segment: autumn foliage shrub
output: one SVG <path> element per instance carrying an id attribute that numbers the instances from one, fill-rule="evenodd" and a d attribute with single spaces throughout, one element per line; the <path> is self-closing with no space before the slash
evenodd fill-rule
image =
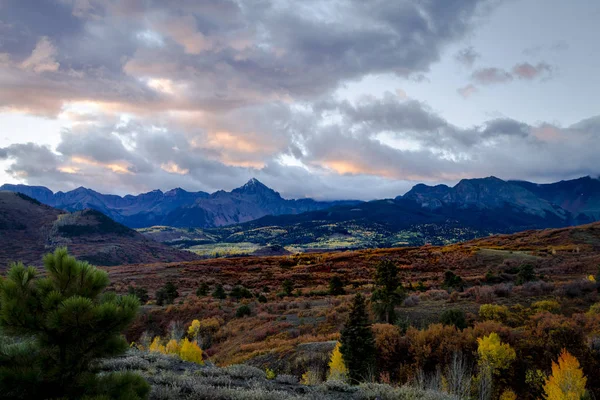
<path id="1" fill-rule="evenodd" d="M 535 302 L 531 305 L 531 309 L 535 312 L 549 312 L 555 314 L 559 313 L 561 309 L 560 303 L 555 300 L 542 300 L 540 301 Z"/>
<path id="2" fill-rule="evenodd" d="M 399 327 L 389 324 L 374 324 L 372 328 L 375 341 L 377 368 L 377 372 L 387 374 L 393 382 L 399 379 L 398 375 L 402 362 L 407 360 L 408 351 L 407 346 L 402 343 L 406 339 L 403 339 Z"/>
<path id="3" fill-rule="evenodd" d="M 482 304 L 479 309 L 479 316 L 483 321 L 488 320 L 500 322 L 506 322 L 509 316 L 509 309 L 505 306 L 494 304 Z"/>

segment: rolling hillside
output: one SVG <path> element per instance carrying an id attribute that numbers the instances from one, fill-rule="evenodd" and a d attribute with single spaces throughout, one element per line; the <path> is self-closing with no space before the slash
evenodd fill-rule
<path id="1" fill-rule="evenodd" d="M 0 269 L 5 269 L 10 261 L 22 261 L 27 264 L 40 265 L 43 255 L 59 246 L 67 246 L 73 255 L 95 264 L 105 266 L 149 262 L 187 261 L 196 258 L 192 253 L 171 248 L 147 238 L 133 230 L 113 221 L 98 211 L 86 210 L 68 213 L 42 204 L 38 201 L 22 194 L 7 192 L 0 192 L 0 264 Z"/>

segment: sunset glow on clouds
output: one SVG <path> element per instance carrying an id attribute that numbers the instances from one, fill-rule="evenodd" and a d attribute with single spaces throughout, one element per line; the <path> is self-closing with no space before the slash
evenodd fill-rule
<path id="1" fill-rule="evenodd" d="M 378 1 L 195 0 L 168 2 L 145 0 L 6 0 L 0 3 L 0 153 L 1 181 L 44 185 L 58 191 L 83 185 L 99 191 L 119 194 L 177 187 L 192 190 L 232 189 L 254 176 L 289 197 L 344 198 L 368 199 L 400 195 L 416 182 L 451 183 L 462 178 L 493 175 L 505 178 L 548 181 L 599 174 L 600 118 L 595 99 L 600 88 L 597 70 L 600 64 L 594 15 L 600 16 L 600 6 L 581 0 L 572 1 L 573 18 L 567 16 L 560 1 L 525 0 L 518 2 L 496 0 Z M 565 18 L 562 30 L 554 29 L 558 18 Z M 529 23 L 532 18 L 540 21 L 536 29 Z"/>

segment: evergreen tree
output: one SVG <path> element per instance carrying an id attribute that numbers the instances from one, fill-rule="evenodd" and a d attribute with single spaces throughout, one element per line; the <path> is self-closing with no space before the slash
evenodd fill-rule
<path id="1" fill-rule="evenodd" d="M 518 272 L 517 275 L 517 284 L 521 285 L 522 284 L 527 282 L 534 281 L 536 278 L 535 270 L 533 265 L 529 264 L 525 264 L 520 267 Z"/>
<path id="2" fill-rule="evenodd" d="M 138 298 L 141 304 L 144 304 L 148 302 L 149 298 L 149 296 L 146 288 L 129 286 L 128 289 L 128 294 L 134 296 Z"/>
<path id="3" fill-rule="evenodd" d="M 202 282 L 198 289 L 197 288 L 196 295 L 199 297 L 203 297 L 207 295 L 209 291 L 210 288 L 207 282 Z"/>
<path id="4" fill-rule="evenodd" d="M 288 279 L 286 279 L 282 284 L 282 289 L 284 294 L 288 296 L 291 296 L 293 291 L 294 285 L 292 281 Z"/>
<path id="5" fill-rule="evenodd" d="M 462 278 L 453 272 L 449 270 L 445 272 L 444 277 L 444 281 L 442 285 L 443 288 L 448 290 L 450 289 L 454 289 L 462 291 L 464 288 L 464 282 Z"/>
<path id="6" fill-rule="evenodd" d="M 398 278 L 398 270 L 396 264 L 389 260 L 385 260 L 377 264 L 375 278 L 375 288 L 373 292 L 371 300 L 373 306 L 373 310 L 379 319 L 388 323 L 394 323 L 396 318 L 395 311 L 395 307 L 401 303 L 406 296 Z"/>
<path id="7" fill-rule="evenodd" d="M 253 294 L 246 288 L 242 286 L 238 285 L 231 290 L 229 296 L 239 301 L 240 299 L 247 298 L 252 298 Z"/>
<path id="8" fill-rule="evenodd" d="M 161 306 L 165 304 L 173 304 L 175 300 L 179 295 L 176 285 L 172 282 L 168 282 L 156 292 L 156 303 Z"/>
<path id="9" fill-rule="evenodd" d="M 340 295 L 345 295 L 344 284 L 341 278 L 337 276 L 333 276 L 335 277 L 332 277 L 329 283 L 329 294 L 335 296 Z"/>
<path id="10" fill-rule="evenodd" d="M 212 295 L 214 298 L 222 300 L 226 298 L 226 294 L 224 289 L 222 285 L 220 284 L 216 286 L 216 287 L 212 294 Z"/>
<path id="11" fill-rule="evenodd" d="M 454 326 L 458 329 L 462 330 L 467 327 L 467 323 L 465 313 L 462 309 L 450 309 L 443 312 L 442 313 L 440 318 L 440 322 L 445 325 Z"/>
<path id="12" fill-rule="evenodd" d="M 357 383 L 368 380 L 374 375 L 375 359 L 375 354 L 376 350 L 371 325 L 368 319 L 364 297 L 360 293 L 354 297 L 348 319 L 341 333 L 340 345 L 340 350 L 342 354 L 344 363 L 348 371 L 348 377 L 351 383 Z"/>
<path id="13" fill-rule="evenodd" d="M 109 283 L 107 273 L 68 255 L 66 248 L 60 248 L 44 257 L 46 277 L 39 277 L 35 267 L 26 267 L 21 263 L 11 265 L 7 277 L 0 282 L 0 326 L 4 335 L 0 340 L 0 391 L 3 399 L 60 398 L 81 398 L 87 396 L 100 396 L 118 399 L 135 399 L 146 398 L 150 386 L 140 377 L 127 372 L 98 376 L 91 372 L 91 365 L 99 358 L 122 354 L 129 347 L 120 333 L 134 320 L 139 308 L 139 300 L 133 296 L 117 296 L 113 293 L 102 293 Z"/>

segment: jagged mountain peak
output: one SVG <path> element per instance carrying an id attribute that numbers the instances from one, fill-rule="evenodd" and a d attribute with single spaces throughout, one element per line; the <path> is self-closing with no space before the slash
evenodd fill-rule
<path id="1" fill-rule="evenodd" d="M 232 190 L 232 193 L 249 194 L 255 194 L 273 196 L 280 197 L 279 193 L 270 188 L 262 183 L 256 178 L 252 178 L 246 183 L 242 186 L 236 189 Z"/>

